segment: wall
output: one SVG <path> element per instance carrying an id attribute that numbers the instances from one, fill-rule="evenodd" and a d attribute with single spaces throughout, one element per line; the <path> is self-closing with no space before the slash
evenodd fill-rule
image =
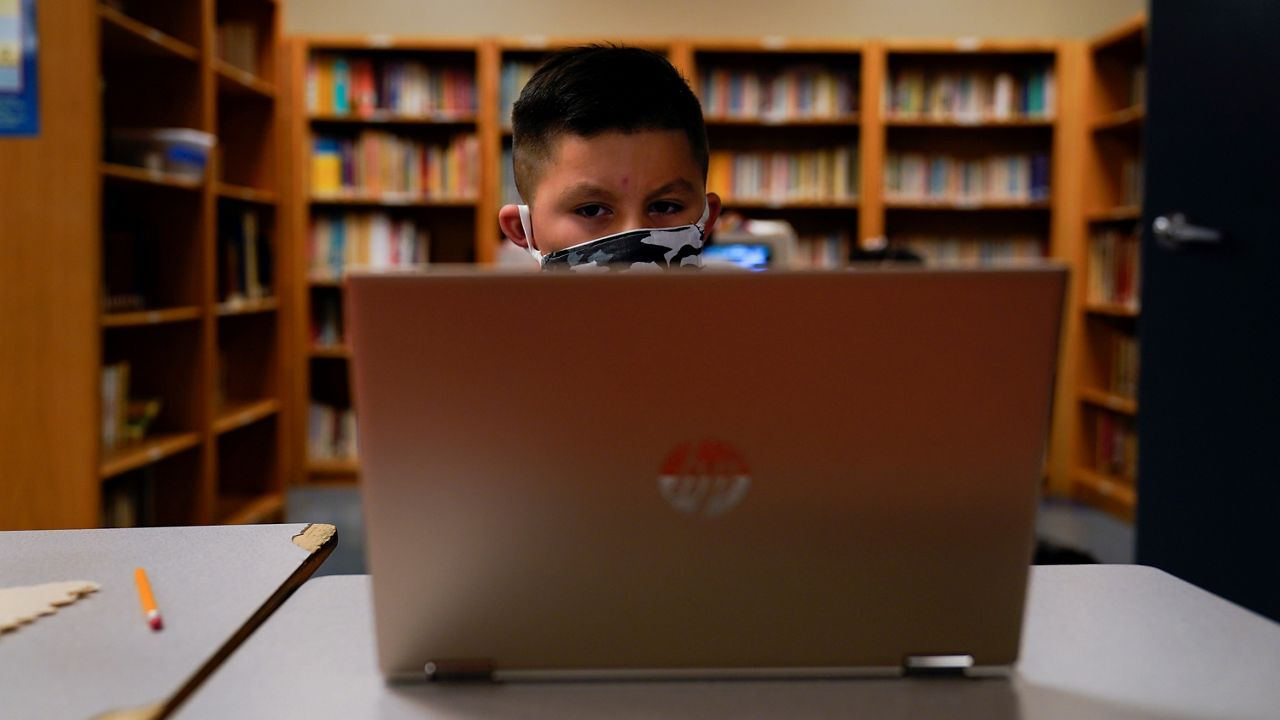
<path id="1" fill-rule="evenodd" d="M 433 36 L 470 35 L 545 35 L 607 37 L 678 35 L 748 37 L 775 35 L 821 38 L 952 37 L 972 35 L 994 37 L 1090 37 L 1147 8 L 1145 0 L 794 0 L 785 3 L 774 0 L 647 0 L 639 2 L 619 2 L 615 0 L 383 0 L 285 0 L 284 25 L 287 34 L 321 34 L 384 33 Z"/>

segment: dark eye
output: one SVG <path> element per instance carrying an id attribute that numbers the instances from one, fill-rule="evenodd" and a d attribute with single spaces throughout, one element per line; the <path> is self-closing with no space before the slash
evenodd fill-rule
<path id="1" fill-rule="evenodd" d="M 669 201 L 656 201 L 650 205 L 651 212 L 665 215 L 676 214 L 683 211 L 684 207 L 681 203 Z"/>
<path id="2" fill-rule="evenodd" d="M 597 204 L 589 204 L 577 208 L 574 212 L 580 216 L 586 218 L 591 219 L 599 217 L 608 211 L 605 206 Z"/>

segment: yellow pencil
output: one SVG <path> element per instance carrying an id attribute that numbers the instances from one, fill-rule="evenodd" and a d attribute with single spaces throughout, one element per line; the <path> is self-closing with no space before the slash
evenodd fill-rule
<path id="1" fill-rule="evenodd" d="M 148 623 L 153 630 L 161 630 L 163 626 L 163 621 L 155 601 L 147 575 L 143 568 L 139 567 L 135 569 L 135 579 L 143 611 Z"/>

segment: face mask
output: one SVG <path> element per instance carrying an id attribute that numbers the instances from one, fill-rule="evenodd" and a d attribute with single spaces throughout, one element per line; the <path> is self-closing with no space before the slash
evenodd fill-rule
<path id="1" fill-rule="evenodd" d="M 530 253 L 544 269 L 569 269 L 575 271 L 648 270 L 701 266 L 700 254 L 704 244 L 704 229 L 709 216 L 709 205 L 704 204 L 704 211 L 695 224 L 665 228 L 649 228 L 630 230 L 605 236 L 544 255 L 533 246 L 530 213 L 527 205 L 518 206 L 522 225 Z"/>

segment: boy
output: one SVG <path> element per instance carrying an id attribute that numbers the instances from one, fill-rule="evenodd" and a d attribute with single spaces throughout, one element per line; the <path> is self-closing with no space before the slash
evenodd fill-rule
<path id="1" fill-rule="evenodd" d="M 720 213 L 720 197 L 705 190 L 709 149 L 700 104 L 686 82 L 663 56 L 637 48 L 589 46 L 557 52 L 535 72 L 513 107 L 513 163 L 517 188 L 526 205 L 506 205 L 499 210 L 500 228 L 511 241 L 529 251 L 544 268 L 565 267 L 583 269 L 688 267 L 699 265 L 699 254 Z"/>

